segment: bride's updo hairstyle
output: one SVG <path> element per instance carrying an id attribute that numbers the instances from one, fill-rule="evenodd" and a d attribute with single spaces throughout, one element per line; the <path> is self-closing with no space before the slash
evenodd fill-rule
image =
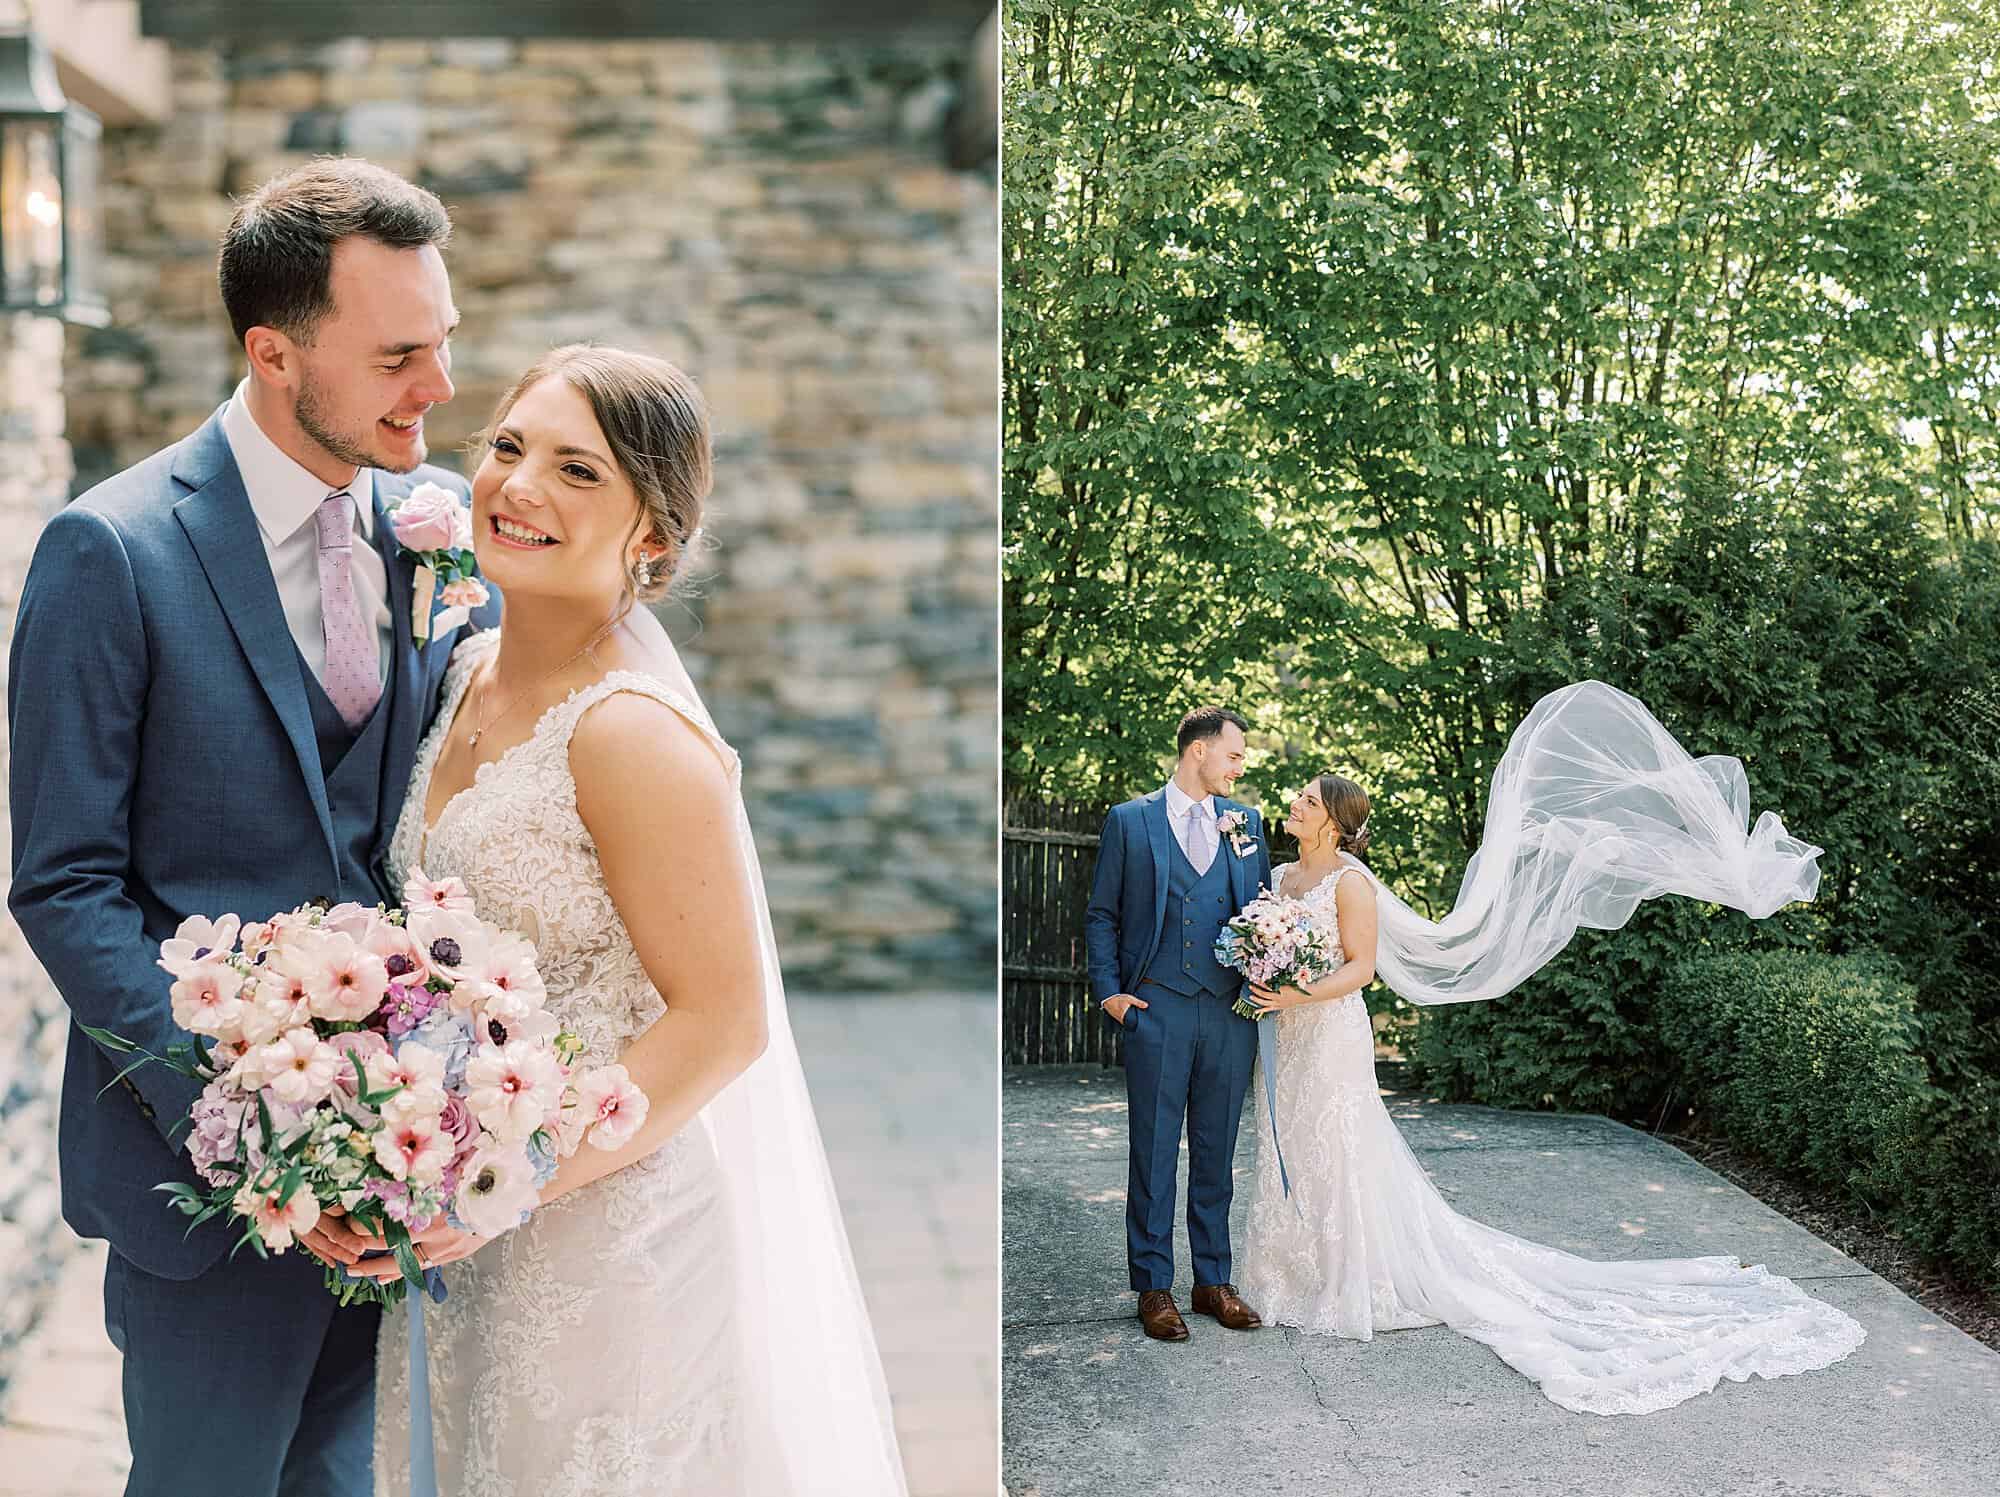
<path id="1" fill-rule="evenodd" d="M 1370 801 L 1366 792 L 1351 780 L 1329 771 L 1321 774 L 1315 782 L 1315 790 L 1332 818 L 1339 836 L 1338 849 L 1359 856 L 1364 852 L 1370 841 L 1369 821 Z"/>
<path id="2" fill-rule="evenodd" d="M 484 439 L 488 439 L 525 391 L 549 377 L 559 377 L 586 398 L 611 450 L 611 458 L 636 491 L 640 506 L 623 545 L 645 533 L 666 552 L 651 569 L 627 566 L 621 616 L 637 602 L 651 603 L 665 597 L 700 545 L 704 502 L 712 489 L 712 449 L 706 402 L 690 377 L 673 364 L 653 356 L 585 343 L 574 343 L 553 349 L 530 367 L 501 398 Z"/>

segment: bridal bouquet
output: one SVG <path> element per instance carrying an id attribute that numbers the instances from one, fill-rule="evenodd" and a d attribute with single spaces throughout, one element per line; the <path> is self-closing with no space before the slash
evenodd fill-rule
<path id="1" fill-rule="evenodd" d="M 388 1244 L 405 1276 L 382 1284 L 328 1268 L 328 1288 L 341 1299 L 396 1303 L 422 1274 L 410 1237 L 439 1220 L 484 1237 L 517 1226 L 558 1164 L 584 1141 L 612 1150 L 628 1142 L 645 1120 L 648 1101 L 620 1065 L 579 1069 L 581 1042 L 550 1015 L 531 943 L 478 918 L 460 880 L 429 881 L 419 868 L 404 885 L 405 908 L 307 905 L 257 923 L 191 917 L 160 947 L 159 965 L 170 974 L 173 1018 L 193 1039 L 157 1057 L 106 1031 L 87 1031 L 106 1049 L 161 1063 L 207 1084 L 191 1110 L 188 1148 L 205 1189 L 182 1181 L 160 1185 L 196 1224 L 226 1212 L 243 1220 L 243 1238 L 259 1255 L 284 1252 L 332 1207 Z"/>
<path id="2" fill-rule="evenodd" d="M 1265 890 L 1229 922 L 1217 939 L 1213 954 L 1218 962 L 1243 973 L 1251 981 L 1270 989 L 1294 983 L 1303 987 L 1340 967 L 1324 933 L 1314 923 L 1302 903 Z M 1243 1018 L 1260 1019 L 1266 1014 L 1246 998 L 1237 998 L 1232 1010 Z"/>

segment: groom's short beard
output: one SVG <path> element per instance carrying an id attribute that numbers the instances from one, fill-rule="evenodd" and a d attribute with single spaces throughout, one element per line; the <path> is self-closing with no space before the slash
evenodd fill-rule
<path id="1" fill-rule="evenodd" d="M 328 423 L 321 406 L 318 387 L 308 369 L 302 369 L 301 385 L 294 409 L 294 415 L 302 431 L 335 460 L 361 467 L 371 467 L 390 472 L 410 472 L 421 464 L 426 454 L 422 443 L 410 458 L 386 459 L 355 440 L 336 432 Z"/>

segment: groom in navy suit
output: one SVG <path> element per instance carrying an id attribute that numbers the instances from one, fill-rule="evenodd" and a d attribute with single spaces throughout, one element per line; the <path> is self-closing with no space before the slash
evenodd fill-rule
<path id="1" fill-rule="evenodd" d="M 1176 772 L 1165 787 L 1113 808 L 1105 824 L 1085 923 L 1090 987 L 1108 1015 L 1124 1027 L 1130 1146 L 1127 1228 L 1130 1286 L 1139 1292 L 1139 1318 L 1148 1336 L 1178 1342 L 1189 1335 L 1172 1297 L 1172 1242 L 1180 1140 L 1185 1120 L 1189 1151 L 1188 1232 L 1195 1278 L 1191 1307 L 1233 1329 L 1254 1329 L 1262 1322 L 1230 1284 L 1229 1214 L 1233 1193 L 1232 1162 L 1256 1047 L 1255 1023 L 1232 1012 L 1242 977 L 1213 958 L 1215 940 L 1227 923 L 1271 881 L 1271 863 L 1258 811 L 1225 798 L 1245 766 L 1245 721 L 1235 713 L 1213 706 L 1194 709 L 1180 722 Z"/>
<path id="2" fill-rule="evenodd" d="M 389 508 L 424 479 L 464 493 L 462 480 L 424 464 L 424 412 L 452 396 L 448 336 L 457 319 L 442 256 L 450 222 L 435 196 L 363 161 L 323 159 L 272 180 L 242 203 L 220 248 L 221 293 L 250 374 L 197 432 L 89 491 L 53 518 L 40 538 L 19 607 L 8 686 L 14 867 L 8 906 L 73 1014 L 59 1128 L 64 1217 L 81 1236 L 108 1239 L 106 1329 L 124 1355 L 123 1401 L 133 1461 L 126 1497 L 368 1497 L 377 1310 L 337 1307 L 312 1256 L 226 1256 L 239 1227 L 215 1219 L 189 1234 L 155 1184 L 194 1178 L 184 1148 L 195 1084 L 154 1065 L 113 1086 L 122 1062 L 98 1048 L 78 1026 L 105 1028 L 157 1054 L 187 1037 L 174 1026 L 157 946 L 188 916 L 233 913 L 254 921 L 315 898 L 373 904 L 386 894 L 378 868 L 461 626 L 439 617 L 422 643 L 413 626 L 415 564 L 394 539 Z M 321 1260 L 354 1262 L 360 1242 L 330 1217 L 305 1242 Z"/>

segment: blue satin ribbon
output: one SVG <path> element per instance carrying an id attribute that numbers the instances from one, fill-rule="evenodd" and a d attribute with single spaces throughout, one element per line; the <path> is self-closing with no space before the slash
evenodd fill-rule
<path id="1" fill-rule="evenodd" d="M 430 1390 L 428 1380 L 427 1343 L 422 1304 L 426 1295 L 443 1304 L 447 1294 L 440 1270 L 433 1268 L 427 1269 L 420 1284 L 412 1285 L 405 1298 L 409 1307 L 410 1497 L 438 1497 L 438 1490 Z"/>
<path id="2" fill-rule="evenodd" d="M 1258 1039 L 1259 1062 L 1263 1077 L 1274 1152 L 1277 1158 L 1284 1194 L 1289 1198 L 1291 1189 L 1278 1138 L 1277 1115 L 1275 1100 L 1276 1030 L 1277 1016 L 1272 1014 L 1255 1021 Z"/>
<path id="3" fill-rule="evenodd" d="M 422 1303 L 426 1295 L 441 1305 L 448 1296 L 441 1270 L 431 1266 L 405 1296 L 409 1309 L 409 1380 L 411 1497 L 439 1497 L 427 1359 L 427 1342 Z M 342 1267 L 343 1277 L 359 1282 Z"/>

